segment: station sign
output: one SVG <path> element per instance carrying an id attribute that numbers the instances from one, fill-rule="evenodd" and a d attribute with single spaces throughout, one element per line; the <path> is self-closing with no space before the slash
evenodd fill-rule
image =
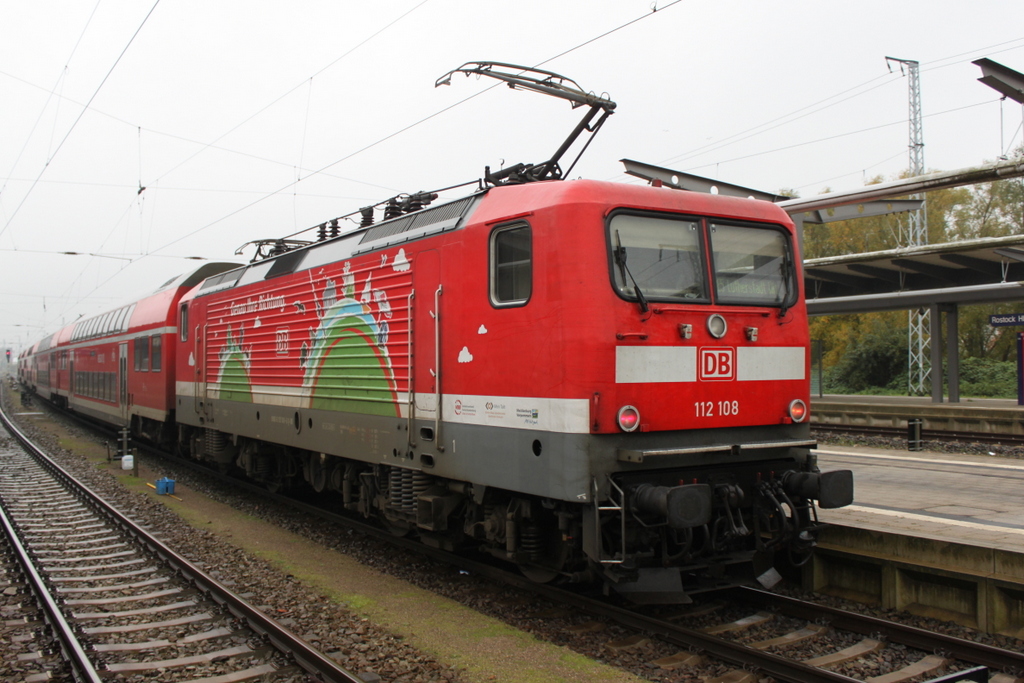
<path id="1" fill-rule="evenodd" d="M 990 326 L 1019 326 L 1024 325 L 1024 313 L 1011 313 L 1007 314 L 1002 314 L 990 315 Z"/>

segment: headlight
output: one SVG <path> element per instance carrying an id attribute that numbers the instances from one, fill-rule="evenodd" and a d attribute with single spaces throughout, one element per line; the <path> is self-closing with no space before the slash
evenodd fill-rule
<path id="1" fill-rule="evenodd" d="M 709 334 L 716 339 L 720 339 L 727 333 L 727 323 L 723 316 L 716 313 L 709 316 L 706 323 Z"/>

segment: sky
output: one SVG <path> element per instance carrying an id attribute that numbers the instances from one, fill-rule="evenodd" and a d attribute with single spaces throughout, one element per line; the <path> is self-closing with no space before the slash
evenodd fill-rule
<path id="1" fill-rule="evenodd" d="M 629 158 L 767 191 L 793 189 L 803 196 L 858 187 L 873 177 L 895 178 L 908 167 L 908 77 L 885 57 L 919 61 L 925 162 L 928 171 L 959 169 L 995 159 L 1021 145 L 1024 109 L 976 81 L 981 70 L 970 62 L 984 56 L 1024 73 L 1024 3 L 1017 0 L 879 2 L 638 0 L 382 0 L 377 2 L 229 0 L 0 0 L 0 344 L 17 350 L 71 322 L 127 303 L 206 260 L 247 262 L 254 252 L 234 250 L 251 240 L 286 236 L 401 193 L 432 190 L 477 180 L 485 168 L 547 160 L 583 115 L 563 100 L 495 85 L 495 80 L 457 75 L 449 86 L 435 87 L 437 78 L 469 61 L 507 62 L 553 71 L 617 102 L 617 107 L 569 176 L 631 183 L 618 160 Z"/>

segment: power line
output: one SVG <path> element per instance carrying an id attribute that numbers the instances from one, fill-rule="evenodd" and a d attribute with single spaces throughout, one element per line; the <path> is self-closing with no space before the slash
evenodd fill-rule
<path id="1" fill-rule="evenodd" d="M 261 197 L 213 221 L 167 243 L 153 251 L 157 252 L 201 232 L 258 204 L 286 190 L 296 184 L 311 177 L 318 175 L 331 168 L 379 145 L 463 104 L 501 85 L 497 83 L 441 109 L 399 129 L 340 158 Z M 664 7 L 647 13 L 600 34 L 538 63 L 531 68 L 539 67 L 603 38 L 677 4 L 683 0 L 675 0 Z"/>
<path id="2" fill-rule="evenodd" d="M 281 187 L 209 223 L 167 243 L 129 263 L 125 268 L 135 264 L 146 258 L 198 233 L 203 231 L 284 191 L 301 181 L 323 173 L 334 166 L 368 150 L 448 111 L 455 108 L 496 87 L 501 84 L 495 84 L 423 118 L 342 157 Z M 650 12 L 627 22 L 545 60 L 535 66 L 541 66 L 581 48 L 638 22 L 682 2 L 682 0 L 675 0 L 661 8 L 654 9 Z M 91 297 L 92 293 L 98 290 L 125 270 L 121 269 L 96 286 L 88 293 L 78 298 L 76 303 Z M 320 70 L 318 74 L 341 59 L 344 55 Z M 410 12 L 423 5 L 427 0 L 413 8 Z M 300 87 L 305 81 L 295 87 Z M 251 120 L 252 116 L 245 120 Z M 221 136 L 218 140 L 225 136 Z"/>
<path id="3" fill-rule="evenodd" d="M 46 101 L 43 105 L 37 118 L 29 132 L 26 136 L 24 143 L 13 163 L 9 175 L 14 173 L 20 160 L 33 136 L 36 129 L 49 105 L 50 100 L 56 93 L 57 85 L 61 83 L 65 77 L 67 69 L 99 6 L 101 0 L 97 1 L 68 57 L 65 61 L 64 66 L 61 70 L 61 74 L 54 85 L 48 92 L 48 96 Z M 2 195 L 7 186 L 6 181 L 0 189 L 0 197 Z M 58 99 L 63 99 L 63 95 L 58 95 Z"/>
<path id="4" fill-rule="evenodd" d="M 293 87 L 218 137 L 213 141 L 157 177 L 158 180 L 184 165 L 213 145 L 249 122 L 303 86 L 309 81 L 325 72 L 346 57 L 430 1 L 424 0 L 375 32 L 314 73 L 309 77 L 304 79 Z"/>
<path id="5" fill-rule="evenodd" d="M 45 163 L 39 174 L 26 193 L 0 232 L 0 237 L 7 231 L 11 223 L 27 200 L 38 182 L 82 118 L 101 89 L 148 20 L 161 0 L 156 1 L 99 84 L 51 156 Z"/>
<path id="6" fill-rule="evenodd" d="M 693 170 L 746 159 L 805 146 L 847 137 L 907 123 L 905 118 L 900 120 L 868 127 L 856 130 L 807 141 L 792 144 L 717 161 L 712 162 L 693 167 L 685 170 Z M 990 104 L 998 100 L 987 100 L 985 101 L 967 105 L 925 115 L 924 118 L 930 118 Z"/>
<path id="7" fill-rule="evenodd" d="M 668 164 L 691 158 L 701 152 L 708 152 L 717 150 L 801 119 L 868 93 L 900 78 L 891 74 L 883 74 L 778 117 L 736 133 L 720 140 L 687 151 L 658 162 Z M 964 59 L 948 64 L 940 64 L 946 61 L 975 55 L 981 52 L 989 52 L 996 48 L 1004 48 L 997 53 L 1021 48 L 1014 43 L 1022 43 L 1024 37 L 1007 41 L 927 62 L 924 65 L 931 65 L 927 70 L 935 70 L 962 63 Z M 884 78 L 884 82 L 862 91 L 854 92 Z M 847 97 L 842 97 L 849 93 L 854 93 Z M 832 101 L 840 97 L 844 99 Z M 815 107 L 812 111 L 805 111 Z"/>
<path id="8" fill-rule="evenodd" d="M 91 112 L 108 118 L 113 121 L 147 133 L 185 142 L 203 147 L 203 151 L 211 149 L 294 169 L 294 164 L 251 153 L 217 145 L 213 142 L 206 142 L 176 134 L 145 127 L 123 119 L 100 109 L 92 108 Z M 328 177 L 349 182 L 361 184 L 397 193 L 396 189 L 338 175 L 324 174 Z M 0 70 L 0 74 L 46 93 L 50 91 L 46 88 L 4 71 Z M 79 106 L 85 106 L 80 102 L 58 93 L 57 98 Z M 159 182 L 159 178 L 149 184 L 154 185 Z M 58 181 L 40 181 L 44 182 L 60 182 Z"/>

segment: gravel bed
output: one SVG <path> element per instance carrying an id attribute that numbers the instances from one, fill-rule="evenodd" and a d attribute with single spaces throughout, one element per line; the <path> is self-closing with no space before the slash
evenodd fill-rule
<path id="1" fill-rule="evenodd" d="M 76 477 L 137 522 L 143 522 L 149 530 L 196 565 L 204 568 L 216 567 L 220 580 L 225 580 L 251 603 L 281 621 L 293 631 L 332 657 L 345 669 L 361 675 L 368 681 L 381 680 L 402 683 L 421 683 L 429 681 L 460 683 L 467 680 L 464 675 L 405 643 L 401 638 L 374 625 L 355 613 L 319 594 L 265 562 L 219 540 L 212 534 L 189 526 L 174 513 L 148 496 L 125 490 L 108 471 L 100 470 L 63 448 L 53 435 L 32 425 L 31 420 L 19 420 L 19 427 Z M 141 641 L 165 637 L 177 639 L 206 629 L 201 625 L 190 625 L 111 640 Z M 187 678 L 218 675 L 227 665 L 216 663 L 187 668 Z M 137 674 L 111 677 L 117 681 L 169 681 L 175 678 L 171 672 L 160 672 L 156 676 Z M 83 439 L 100 440 L 65 420 L 65 429 Z M 252 512 L 268 506 L 250 502 Z M 296 681 L 307 680 L 303 671 L 294 676 Z M 5 405 L 10 414 L 14 412 L 5 399 Z M 122 579 L 112 583 L 124 583 L 133 579 Z M 6 651 L 8 643 L 0 643 Z"/>
<path id="2" fill-rule="evenodd" d="M 26 624 L 18 625 L 7 625 L 8 620 L 13 622 L 24 619 L 36 620 L 42 616 L 32 603 L 28 603 L 27 588 L 19 569 L 14 562 L 11 547 L 4 537 L 0 536 L 0 652 L 0 681 L 20 680 L 26 676 L 41 671 L 39 664 L 34 662 L 21 662 L 17 660 L 18 655 L 51 647 L 52 643 L 48 636 L 35 634 L 33 627 Z M 0 442 L 7 441 L 3 437 Z"/>
<path id="3" fill-rule="evenodd" d="M 657 641 L 618 651 L 608 646 L 635 634 L 616 625 L 605 624 L 598 630 L 575 629 L 593 620 L 586 615 L 550 616 L 545 610 L 558 610 L 558 605 L 536 604 L 536 599 L 424 557 L 414 556 L 349 530 L 306 517 L 298 512 L 204 479 L 188 471 L 162 461 L 161 470 L 188 487 L 245 513 L 349 555 L 359 562 L 491 616 L 547 642 L 554 643 L 654 682 L 696 681 L 705 676 L 723 675 L 732 667 L 714 663 L 695 669 L 661 670 L 650 662 L 677 653 L 678 647 Z M 389 681 L 464 681 L 465 676 L 403 643 L 401 637 L 389 633 L 281 573 L 268 564 L 218 540 L 210 533 L 188 526 L 157 502 L 122 490 L 109 474 L 86 466 L 93 488 L 112 489 L 119 506 L 142 515 L 170 546 L 189 549 L 185 556 L 201 565 L 205 560 L 253 603 L 285 620 L 292 630 L 333 656 L 348 670 L 372 672 Z M 859 612 L 1001 647 L 1022 647 L 1021 640 L 985 634 L 954 624 L 819 595 L 806 594 L 798 588 L 781 586 L 778 591 Z M 857 643 L 859 636 L 832 633 L 828 636 L 777 651 L 804 660 Z M 859 675 L 850 664 L 843 672 L 856 677 L 885 673 L 921 656 L 889 647 L 882 655 L 862 661 L 863 672 Z M 748 615 L 730 607 L 708 615 L 679 619 L 680 625 L 695 629 Z M 905 443 L 873 437 L 840 438 L 818 434 L 820 442 L 886 448 L 905 448 Z M 999 446 L 956 444 L 956 452 L 993 453 Z M 61 451 L 50 437 L 35 430 L 32 434 L 54 452 Z M 1024 458 L 1024 448 L 1002 449 L 1001 455 Z M 85 439 L 96 439 L 73 425 L 65 427 Z M 762 639 L 753 632 L 736 636 L 744 641 Z"/>

